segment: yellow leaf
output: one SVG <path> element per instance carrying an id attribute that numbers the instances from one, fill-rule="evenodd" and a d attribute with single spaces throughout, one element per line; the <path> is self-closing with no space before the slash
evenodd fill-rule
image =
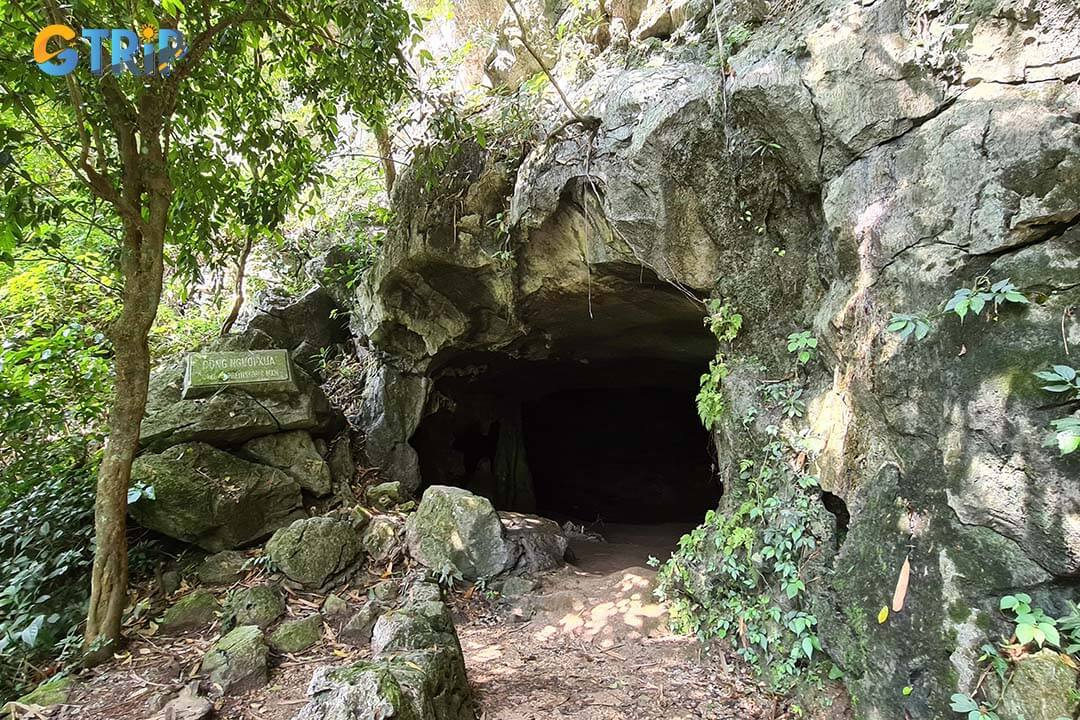
<path id="1" fill-rule="evenodd" d="M 910 563 L 909 558 L 905 558 L 903 565 L 902 565 L 892 600 L 892 611 L 897 613 L 903 610 L 908 588 L 910 577 Z"/>
<path id="2" fill-rule="evenodd" d="M 879 624 L 885 623 L 888 618 L 889 614 L 889 610 L 887 606 L 883 606 L 878 614 L 877 619 Z"/>

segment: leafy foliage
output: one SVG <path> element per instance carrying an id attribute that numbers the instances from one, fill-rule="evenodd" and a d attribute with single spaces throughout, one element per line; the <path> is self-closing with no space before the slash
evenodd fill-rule
<path id="1" fill-rule="evenodd" d="M 1015 595 L 1008 595 L 1001 598 L 999 606 L 1002 611 L 1013 614 L 1012 620 L 1016 623 L 1015 636 L 1018 643 L 1025 645 L 1033 643 L 1040 647 L 1047 643 L 1056 646 L 1060 645 L 1060 637 L 1055 619 L 1046 615 L 1042 609 L 1032 606 L 1030 596 L 1024 593 L 1019 593 Z"/>
<path id="2" fill-rule="evenodd" d="M 700 377 L 696 405 L 699 417 L 705 428 L 711 431 L 726 411 L 726 403 L 721 386 L 730 372 L 725 360 L 722 350 L 718 349 L 715 358 L 709 362 L 708 371 Z M 704 321 L 719 343 L 729 344 L 733 342 L 741 329 L 743 317 L 728 304 L 716 299 L 711 299 L 706 302 L 706 307 L 709 312 Z"/>
<path id="3" fill-rule="evenodd" d="M 35 487 L 0 512 L 0 614 L 0 697 L 16 697 L 37 680 L 35 668 L 43 667 L 48 659 L 77 652 L 82 640 L 75 630 L 85 611 L 85 602 L 89 589 L 86 578 L 92 559 L 94 463 L 89 463 L 49 477 L 37 477 Z"/>
<path id="4" fill-rule="evenodd" d="M 923 315 L 903 313 L 893 313 L 886 329 L 889 332 L 897 334 L 904 340 L 913 337 L 917 340 L 922 340 L 928 335 L 935 321 L 949 315 L 956 315 L 962 322 L 969 314 L 978 317 L 985 309 L 990 308 L 992 317 L 996 318 L 1002 306 L 1007 304 L 1026 305 L 1031 304 L 1024 292 L 1008 279 L 991 281 L 986 275 L 978 277 L 972 287 L 957 288 L 951 297 L 933 313 Z"/>
<path id="5" fill-rule="evenodd" d="M 817 620 L 805 603 L 808 579 L 804 574 L 805 562 L 819 546 L 825 511 L 817 499 L 817 478 L 798 470 L 789 456 L 794 451 L 779 438 L 779 430 L 771 426 L 760 458 L 741 460 L 738 472 L 746 492 L 733 513 L 708 512 L 704 523 L 681 538 L 678 549 L 658 573 L 658 594 L 670 603 L 672 621 L 677 630 L 694 633 L 703 640 L 728 639 L 736 646 L 738 654 L 761 672 L 768 672 L 771 683 L 778 688 L 787 687 L 818 658 L 821 647 L 816 632 Z"/>
<path id="6" fill-rule="evenodd" d="M 1035 377 L 1051 384 L 1041 386 L 1046 391 L 1067 396 L 1067 401 L 1073 403 L 1080 401 L 1080 374 L 1071 366 L 1055 365 L 1049 370 L 1034 373 Z M 1044 443 L 1047 447 L 1057 447 L 1061 455 L 1070 454 L 1080 449 L 1080 412 L 1071 416 L 1057 419 L 1051 421 L 1051 430 Z"/>
<path id="7" fill-rule="evenodd" d="M 816 357 L 818 341 L 809 330 L 790 334 L 788 337 L 787 351 L 795 355 L 797 366 L 803 366 L 809 363 Z"/>

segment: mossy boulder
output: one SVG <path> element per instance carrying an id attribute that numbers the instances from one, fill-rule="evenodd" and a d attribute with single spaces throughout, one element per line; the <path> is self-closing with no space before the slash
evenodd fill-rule
<path id="1" fill-rule="evenodd" d="M 325 667 L 316 672 L 309 687 L 310 701 L 296 720 L 343 720 L 347 718 L 394 718 L 398 720 L 475 720 L 461 649 L 446 605 L 442 602 L 425 600 L 416 603 L 408 602 L 402 607 L 383 615 L 376 624 L 375 639 L 372 643 L 373 658 L 347 667 Z M 439 588 L 432 583 L 418 582 L 417 586 L 432 584 L 437 597 Z"/>
<path id="2" fill-rule="evenodd" d="M 207 675 L 210 681 L 221 688 L 224 693 L 242 692 L 265 685 L 267 678 L 267 658 L 269 651 L 261 629 L 253 625 L 246 625 L 235 628 L 213 645 L 204 657 L 201 666 L 201 672 Z"/>
<path id="3" fill-rule="evenodd" d="M 294 478 L 303 490 L 320 497 L 329 494 L 331 490 L 331 472 L 329 466 L 316 449 L 310 433 L 300 430 L 269 435 L 250 440 L 242 446 L 240 452 L 253 461 L 277 468 Z"/>
<path id="4" fill-rule="evenodd" d="M 1018 660 L 1015 670 L 1003 696 L 994 682 L 990 683 L 989 694 L 994 702 L 1000 698 L 998 713 L 1003 720 L 1058 720 L 1062 718 L 1073 718 L 1080 709 L 1080 704 L 1077 700 L 1077 688 L 1078 672 L 1072 663 L 1068 662 L 1058 653 L 1048 648 Z"/>
<path id="5" fill-rule="evenodd" d="M 298 653 L 308 649 L 318 643 L 322 636 L 322 627 L 323 619 L 318 613 L 307 617 L 282 623 L 270 636 L 269 643 L 271 648 L 280 653 Z"/>
<path id="6" fill-rule="evenodd" d="M 494 576 L 506 570 L 511 560 L 500 518 L 488 500 L 460 488 L 445 486 L 431 486 L 425 492 L 417 511 L 409 517 L 406 526 L 406 540 L 411 555 L 423 565 L 437 572 L 456 574 L 467 580 Z"/>
<path id="7" fill-rule="evenodd" d="M 174 634 L 187 631 L 203 629 L 213 623 L 219 608 L 219 603 L 211 591 L 200 589 L 189 594 L 179 600 L 166 610 L 160 628 L 161 632 L 168 634 Z"/>
<path id="8" fill-rule="evenodd" d="M 66 703 L 76 684 L 76 679 L 71 676 L 56 676 L 40 684 L 34 690 L 15 700 L 16 704 L 46 708 Z"/>
<path id="9" fill-rule="evenodd" d="M 230 585 L 238 581 L 244 576 L 246 559 L 242 553 L 235 551 L 224 551 L 207 556 L 195 571 L 200 582 L 206 585 Z"/>
<path id="10" fill-rule="evenodd" d="M 132 484 L 154 487 L 154 499 L 144 497 L 130 506 L 130 513 L 140 525 L 212 552 L 238 548 L 260 539 L 287 524 L 303 511 L 300 487 L 294 479 L 280 470 L 244 460 L 204 443 L 190 443 L 172 447 L 159 454 L 145 454 L 136 458 L 132 467 Z"/>
<path id="11" fill-rule="evenodd" d="M 303 430 L 322 436 L 333 434 L 343 426 L 343 417 L 331 407 L 328 399 L 309 373 L 293 364 L 294 389 L 286 390 L 270 388 L 226 388 L 203 399 L 181 399 L 185 366 L 182 357 L 164 363 L 151 374 L 145 417 L 141 425 L 140 444 L 156 452 L 181 443 L 203 442 L 222 447 L 234 447 L 254 438 L 284 431 Z M 253 329 L 215 340 L 202 349 L 206 351 L 234 351 L 274 349 L 281 346 L 265 333 Z"/>
<path id="12" fill-rule="evenodd" d="M 359 555 L 361 547 L 359 537 L 350 524 L 333 518 L 317 517 L 298 521 L 276 533 L 267 545 L 267 551 L 271 559 L 288 578 L 306 587 L 318 588 L 348 569 Z"/>
<path id="13" fill-rule="evenodd" d="M 229 625 L 244 626 L 256 626 L 260 628 L 265 628 L 274 623 L 285 612 L 285 603 L 280 591 L 269 585 L 260 585 L 249 588 L 241 589 L 233 593 L 228 599 L 225 609 L 225 617 Z"/>

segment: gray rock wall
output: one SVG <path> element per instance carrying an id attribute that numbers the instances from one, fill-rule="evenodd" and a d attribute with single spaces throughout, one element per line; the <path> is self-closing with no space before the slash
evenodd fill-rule
<path id="1" fill-rule="evenodd" d="M 366 405 L 376 429 L 368 449 L 415 487 L 415 460 L 406 443 L 431 399 L 426 374 L 460 352 L 502 352 L 525 358 L 646 354 L 691 360 L 702 356 L 688 327 L 705 312 L 691 297 L 726 297 L 745 315 L 744 329 L 732 352 L 728 400 L 735 409 L 753 404 L 758 365 L 782 366 L 786 334 L 809 327 L 820 340 L 821 358 L 809 378 L 807 422 L 823 447 L 812 463 L 826 490 L 845 501 L 851 516 L 848 536 L 813 594 L 825 649 L 841 667 L 863 718 L 946 718 L 950 693 L 974 689 L 979 645 L 1006 629 L 995 607 L 999 595 L 1024 588 L 1049 612 L 1062 611 L 1080 570 L 1080 496 L 1077 455 L 1062 458 L 1041 443 L 1050 420 L 1076 410 L 1057 406 L 1031 374 L 1053 362 L 1076 364 L 1080 325 L 1071 311 L 1080 301 L 1080 12 L 1071 0 L 1005 0 L 989 4 L 915 1 L 775 3 L 763 13 L 751 3 L 717 3 L 714 8 L 656 0 L 634 17 L 651 18 L 647 34 L 663 39 L 595 46 L 591 76 L 566 83 L 569 95 L 602 121 L 594 136 L 573 126 L 508 169 L 477 148 L 466 148 L 434 193 L 403 181 L 396 194 L 401 224 L 356 294 L 353 329 L 381 359 Z M 1028 294 L 1029 306 L 1003 308 L 996 318 L 942 319 L 923 343 L 905 342 L 884 330 L 893 312 L 934 312 L 954 291 L 982 277 L 1011 280 Z M 875 621 L 909 555 L 913 577 L 906 609 L 882 625 Z M 737 24 L 751 30 L 720 62 L 715 44 Z M 720 451 L 733 451 L 737 427 L 719 428 Z M 501 210 L 511 222 L 509 243 L 489 222 Z M 495 185 L 485 202 L 468 188 Z M 559 106 L 552 105 L 547 131 L 558 125 Z"/>

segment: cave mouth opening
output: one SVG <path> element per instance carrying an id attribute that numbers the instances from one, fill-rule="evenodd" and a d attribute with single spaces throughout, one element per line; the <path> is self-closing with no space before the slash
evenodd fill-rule
<path id="1" fill-rule="evenodd" d="M 497 510 L 535 513 L 604 536 L 604 552 L 611 553 L 620 545 L 634 546 L 640 551 L 632 564 L 643 564 L 649 554 L 665 559 L 679 537 L 701 521 L 706 511 L 716 507 L 723 490 L 716 475 L 711 440 L 697 418 L 694 401 L 704 362 L 637 357 L 596 360 L 521 360 L 497 353 L 460 353 L 431 374 L 435 382 L 426 414 L 410 441 L 418 455 L 423 489 L 434 484 L 459 486 L 490 499 Z M 613 557 L 612 570 L 622 569 Z"/>

